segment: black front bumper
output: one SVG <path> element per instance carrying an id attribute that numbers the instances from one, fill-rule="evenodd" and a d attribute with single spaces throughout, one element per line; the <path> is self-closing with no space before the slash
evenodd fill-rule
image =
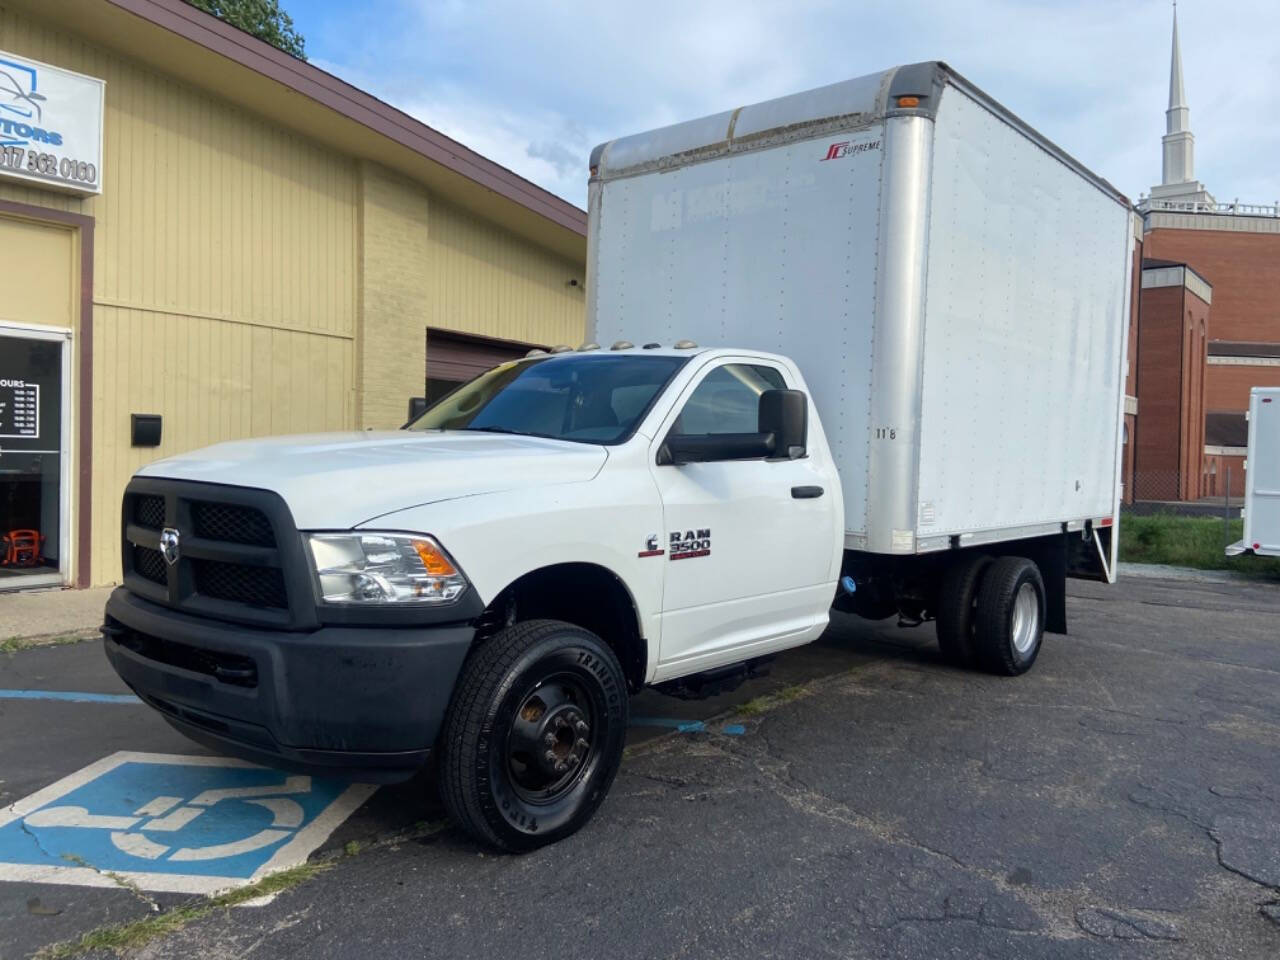
<path id="1" fill-rule="evenodd" d="M 467 624 L 409 627 L 326 627 L 306 632 L 254 628 L 181 614 L 118 587 L 108 600 L 104 630 L 106 655 L 117 673 L 143 699 L 186 735 L 217 750 L 270 766 L 385 783 L 410 777 L 426 763 L 475 629 Z"/>

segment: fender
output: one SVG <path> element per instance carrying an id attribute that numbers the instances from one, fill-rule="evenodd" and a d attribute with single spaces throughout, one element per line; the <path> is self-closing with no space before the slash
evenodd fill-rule
<path id="1" fill-rule="evenodd" d="M 640 634 L 648 641 L 647 680 L 656 668 L 661 636 L 661 606 L 666 557 L 649 546 L 653 536 L 663 545 L 662 511 L 655 484 L 641 461 L 648 444 L 638 444 L 635 454 L 611 449 L 609 461 L 596 477 L 586 482 L 504 491 L 419 506 L 379 517 L 359 529 L 401 530 L 431 534 L 457 562 L 486 606 L 505 588 L 534 571 L 559 564 L 590 564 L 604 569 L 619 579 L 635 607 Z"/>

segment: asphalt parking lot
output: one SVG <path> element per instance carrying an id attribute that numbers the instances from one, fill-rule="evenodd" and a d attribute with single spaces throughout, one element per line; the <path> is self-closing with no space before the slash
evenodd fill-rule
<path id="1" fill-rule="evenodd" d="M 134 949 L 141 956 L 727 957 L 1274 957 L 1280 954 L 1280 594 L 1275 585 L 1128 580 L 1115 587 L 1073 583 L 1068 637 L 1050 637 L 1033 673 L 1013 680 L 954 670 L 938 660 L 929 627 L 911 630 L 841 618 L 820 643 L 780 658 L 772 674 L 716 700 L 682 704 L 647 692 L 633 703 L 633 741 L 611 796 L 588 828 L 560 844 L 520 858 L 483 853 L 444 823 L 427 778 L 380 789 L 319 840 L 310 856 L 329 867 L 258 905 L 194 912 L 187 924 Z M 120 751 L 207 757 L 147 709 L 124 700 L 95 643 L 0 655 L 0 687 L 5 691 L 80 691 L 109 699 L 0 698 L 0 801 L 12 812 L 30 795 Z M 0 879 L 0 958 L 22 957 L 110 924 L 131 923 L 201 901 L 188 892 L 151 891 L 98 869 L 97 886 Z M 25 827 L 32 845 L 55 834 Z"/>

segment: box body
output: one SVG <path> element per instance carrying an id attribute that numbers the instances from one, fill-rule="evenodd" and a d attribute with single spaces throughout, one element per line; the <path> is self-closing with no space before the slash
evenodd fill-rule
<path id="1" fill-rule="evenodd" d="M 1118 509 L 1132 209 L 1122 196 L 940 63 L 905 67 L 601 145 L 593 154 L 588 265 L 588 330 L 598 342 L 691 339 L 705 346 L 746 346 L 790 355 L 803 370 L 841 470 L 848 548 L 886 554 L 909 554 L 1110 524 Z"/>

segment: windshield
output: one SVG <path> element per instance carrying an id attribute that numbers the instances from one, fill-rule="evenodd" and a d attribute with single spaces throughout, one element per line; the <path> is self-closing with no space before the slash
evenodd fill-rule
<path id="1" fill-rule="evenodd" d="M 591 354 L 557 354 L 530 360 L 508 362 L 493 368 L 440 400 L 406 427 L 413 430 L 468 430 L 520 434 L 599 444 L 618 443 L 628 438 L 663 387 L 686 361 L 686 357 Z"/>

